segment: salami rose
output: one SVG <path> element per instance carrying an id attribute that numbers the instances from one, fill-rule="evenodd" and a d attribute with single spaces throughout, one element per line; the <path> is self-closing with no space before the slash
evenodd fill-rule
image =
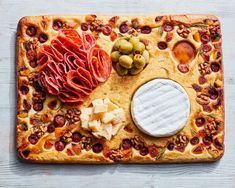
<path id="1" fill-rule="evenodd" d="M 63 102 L 68 103 L 76 103 L 81 104 L 84 100 L 92 91 L 98 84 L 107 80 L 111 73 L 112 67 L 111 60 L 107 53 L 98 46 L 93 36 L 85 32 L 82 33 L 82 36 L 79 35 L 76 30 L 70 29 L 61 29 L 57 37 L 51 41 L 51 45 L 43 45 L 40 52 L 38 62 L 39 67 L 40 71 L 40 80 L 43 86 L 47 92 L 53 95 L 57 95 L 59 99 Z M 108 34 L 106 30 L 104 34 Z"/>

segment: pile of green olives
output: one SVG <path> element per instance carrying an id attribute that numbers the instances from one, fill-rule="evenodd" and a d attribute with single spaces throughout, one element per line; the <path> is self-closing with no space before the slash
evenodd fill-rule
<path id="1" fill-rule="evenodd" d="M 145 47 L 144 43 L 140 42 L 139 38 L 135 37 L 132 37 L 128 39 L 124 38 L 119 39 L 114 45 L 113 48 L 111 55 L 112 62 L 115 69 L 120 76 L 128 75 L 135 75 L 141 72 L 146 66 L 149 62 L 149 53 L 145 48 Z"/>

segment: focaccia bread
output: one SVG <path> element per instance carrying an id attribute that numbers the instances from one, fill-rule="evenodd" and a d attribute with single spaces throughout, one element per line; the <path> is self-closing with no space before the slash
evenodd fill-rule
<path id="1" fill-rule="evenodd" d="M 46 16 L 33 16 L 23 17 L 19 22 L 17 36 L 17 97 L 17 152 L 20 158 L 29 161 L 44 163 L 163 163 L 213 161 L 220 159 L 224 151 L 224 94 L 220 23 L 216 17 L 211 15 L 166 15 L 144 16 L 112 16 L 78 15 L 69 16 L 57 15 L 50 15 Z M 180 84 L 185 90 L 188 95 L 190 103 L 190 114 L 184 128 L 174 135 L 165 137 L 152 137 L 142 132 L 134 123 L 131 114 L 131 103 L 133 95 L 138 88 L 149 81 L 158 78 L 170 79 Z M 150 102 L 155 99 L 150 97 Z"/>

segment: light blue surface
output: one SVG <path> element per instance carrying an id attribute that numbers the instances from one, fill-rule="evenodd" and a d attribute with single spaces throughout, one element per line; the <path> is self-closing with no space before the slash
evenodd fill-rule
<path id="1" fill-rule="evenodd" d="M 235 59 L 235 49 L 234 45 L 235 39 L 235 0 L 229 0 L 160 0 L 151 1 L 143 0 L 96 0 L 91 1 L 85 0 L 63 0 L 59 1 L 51 0 L 30 1 L 22 0 L 0 0 L 0 122 L 0 187 L 89 187 L 99 188 L 106 187 L 116 188 L 125 187 L 138 187 L 142 188 L 149 187 L 214 187 L 228 187 L 235 188 Z M 145 14 L 168 13 L 209 13 L 217 15 L 222 23 L 224 61 L 225 67 L 226 125 L 226 136 L 225 140 L 226 148 L 225 154 L 221 161 L 216 163 L 198 164 L 160 165 L 108 165 L 104 166 L 98 165 L 41 165 L 20 163 L 16 158 L 14 147 L 15 105 L 15 75 L 14 71 L 15 57 L 15 35 L 17 23 L 22 16 L 31 15 L 56 14 L 56 13 L 67 14 L 84 14 L 88 13 L 107 14 Z"/>

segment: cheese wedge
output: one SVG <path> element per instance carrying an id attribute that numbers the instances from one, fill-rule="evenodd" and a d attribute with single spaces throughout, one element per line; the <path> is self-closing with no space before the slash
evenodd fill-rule
<path id="1" fill-rule="evenodd" d="M 126 122 L 126 119 L 124 110 L 113 103 L 107 98 L 103 99 L 96 99 L 92 101 L 92 107 L 85 108 L 81 109 L 81 113 L 80 117 L 81 121 L 81 126 L 83 129 L 91 131 L 91 132 L 94 136 L 98 138 L 103 137 L 109 140 L 115 135 Z"/>

